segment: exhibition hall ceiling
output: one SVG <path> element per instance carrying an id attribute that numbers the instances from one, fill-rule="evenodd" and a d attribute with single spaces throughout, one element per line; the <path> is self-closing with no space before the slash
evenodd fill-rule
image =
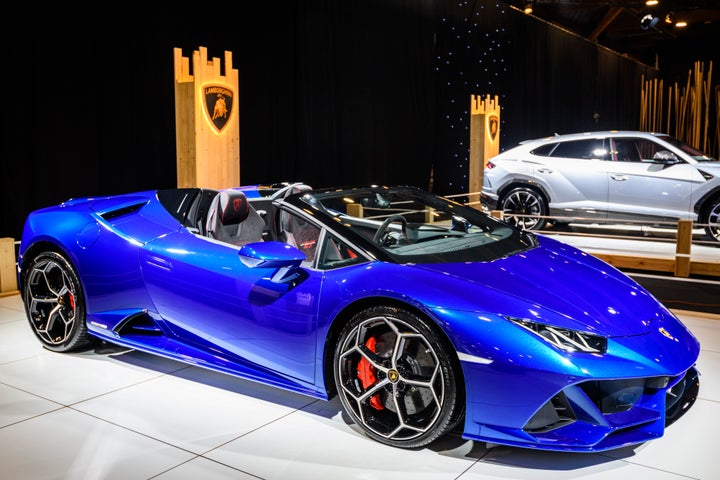
<path id="1" fill-rule="evenodd" d="M 650 64 L 654 61 L 657 50 L 678 45 L 688 49 L 689 55 L 694 45 L 705 48 L 708 41 L 714 43 L 720 36 L 720 0 L 659 0 L 653 5 L 645 0 L 509 0 L 505 2 L 521 10 L 531 5 L 533 16 L 562 28 L 612 50 Z M 686 22 L 686 26 L 681 26 L 678 22 Z"/>

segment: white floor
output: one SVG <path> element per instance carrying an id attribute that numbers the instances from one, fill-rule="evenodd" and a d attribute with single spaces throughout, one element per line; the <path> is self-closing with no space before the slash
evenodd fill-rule
<path id="1" fill-rule="evenodd" d="M 437 445 L 416 451 L 394 449 L 367 439 L 342 415 L 338 401 L 324 402 L 132 351 L 113 349 L 72 354 L 58 354 L 43 350 L 28 326 L 19 295 L 0 297 L 0 477 L 10 479 L 220 479 L 426 479 L 626 479 L 641 480 L 718 479 L 717 440 L 720 423 L 720 318 L 709 315 L 677 312 L 703 345 L 699 362 L 701 384 L 699 400 L 685 416 L 667 429 L 664 437 L 644 445 L 597 454 L 576 454 L 543 452 L 469 442 L 453 434 Z"/>

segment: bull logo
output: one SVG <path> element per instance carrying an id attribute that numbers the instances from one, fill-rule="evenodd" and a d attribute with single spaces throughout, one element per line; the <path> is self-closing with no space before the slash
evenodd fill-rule
<path id="1" fill-rule="evenodd" d="M 231 117 L 234 103 L 234 95 L 232 90 L 224 86 L 216 85 L 207 85 L 203 87 L 204 103 L 206 109 L 206 113 L 210 121 L 218 133 L 222 132 Z"/>
<path id="2" fill-rule="evenodd" d="M 492 142 L 495 142 L 499 129 L 499 117 L 496 115 L 489 115 L 487 121 L 487 128 L 489 136 Z"/>
<path id="3" fill-rule="evenodd" d="M 236 198 L 236 199 L 233 200 L 233 209 L 236 211 L 242 210 L 240 209 L 244 207 L 244 201 L 241 199 Z"/>

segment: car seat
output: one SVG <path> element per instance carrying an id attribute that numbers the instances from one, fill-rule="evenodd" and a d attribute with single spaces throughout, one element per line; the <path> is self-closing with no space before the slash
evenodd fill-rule
<path id="1" fill-rule="evenodd" d="M 250 203 L 243 192 L 231 189 L 219 191 L 213 200 L 209 209 L 207 223 L 207 236 L 217 240 L 239 246 L 249 243 L 262 241 L 262 237 L 265 224 L 262 218 Z"/>
<path id="2" fill-rule="evenodd" d="M 278 217 L 278 240 L 291 245 L 299 249 L 306 255 L 306 259 L 310 261 L 314 258 L 316 246 L 320 231 L 317 227 L 307 222 L 303 219 L 285 210 L 280 210 Z M 303 184 L 295 184 L 285 193 L 285 197 L 293 194 L 313 191 L 310 186 Z"/>

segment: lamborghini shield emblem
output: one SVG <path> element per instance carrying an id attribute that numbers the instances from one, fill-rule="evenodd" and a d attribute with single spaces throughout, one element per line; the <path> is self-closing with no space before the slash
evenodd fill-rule
<path id="1" fill-rule="evenodd" d="M 499 128 L 499 118 L 497 115 L 491 114 L 488 117 L 487 123 L 488 131 L 491 141 L 495 142 Z"/>
<path id="2" fill-rule="evenodd" d="M 206 113 L 208 117 L 218 133 L 222 132 L 231 116 L 234 103 L 234 95 L 232 90 L 224 86 L 216 85 L 207 85 L 203 87 L 204 104 L 206 109 Z"/>

